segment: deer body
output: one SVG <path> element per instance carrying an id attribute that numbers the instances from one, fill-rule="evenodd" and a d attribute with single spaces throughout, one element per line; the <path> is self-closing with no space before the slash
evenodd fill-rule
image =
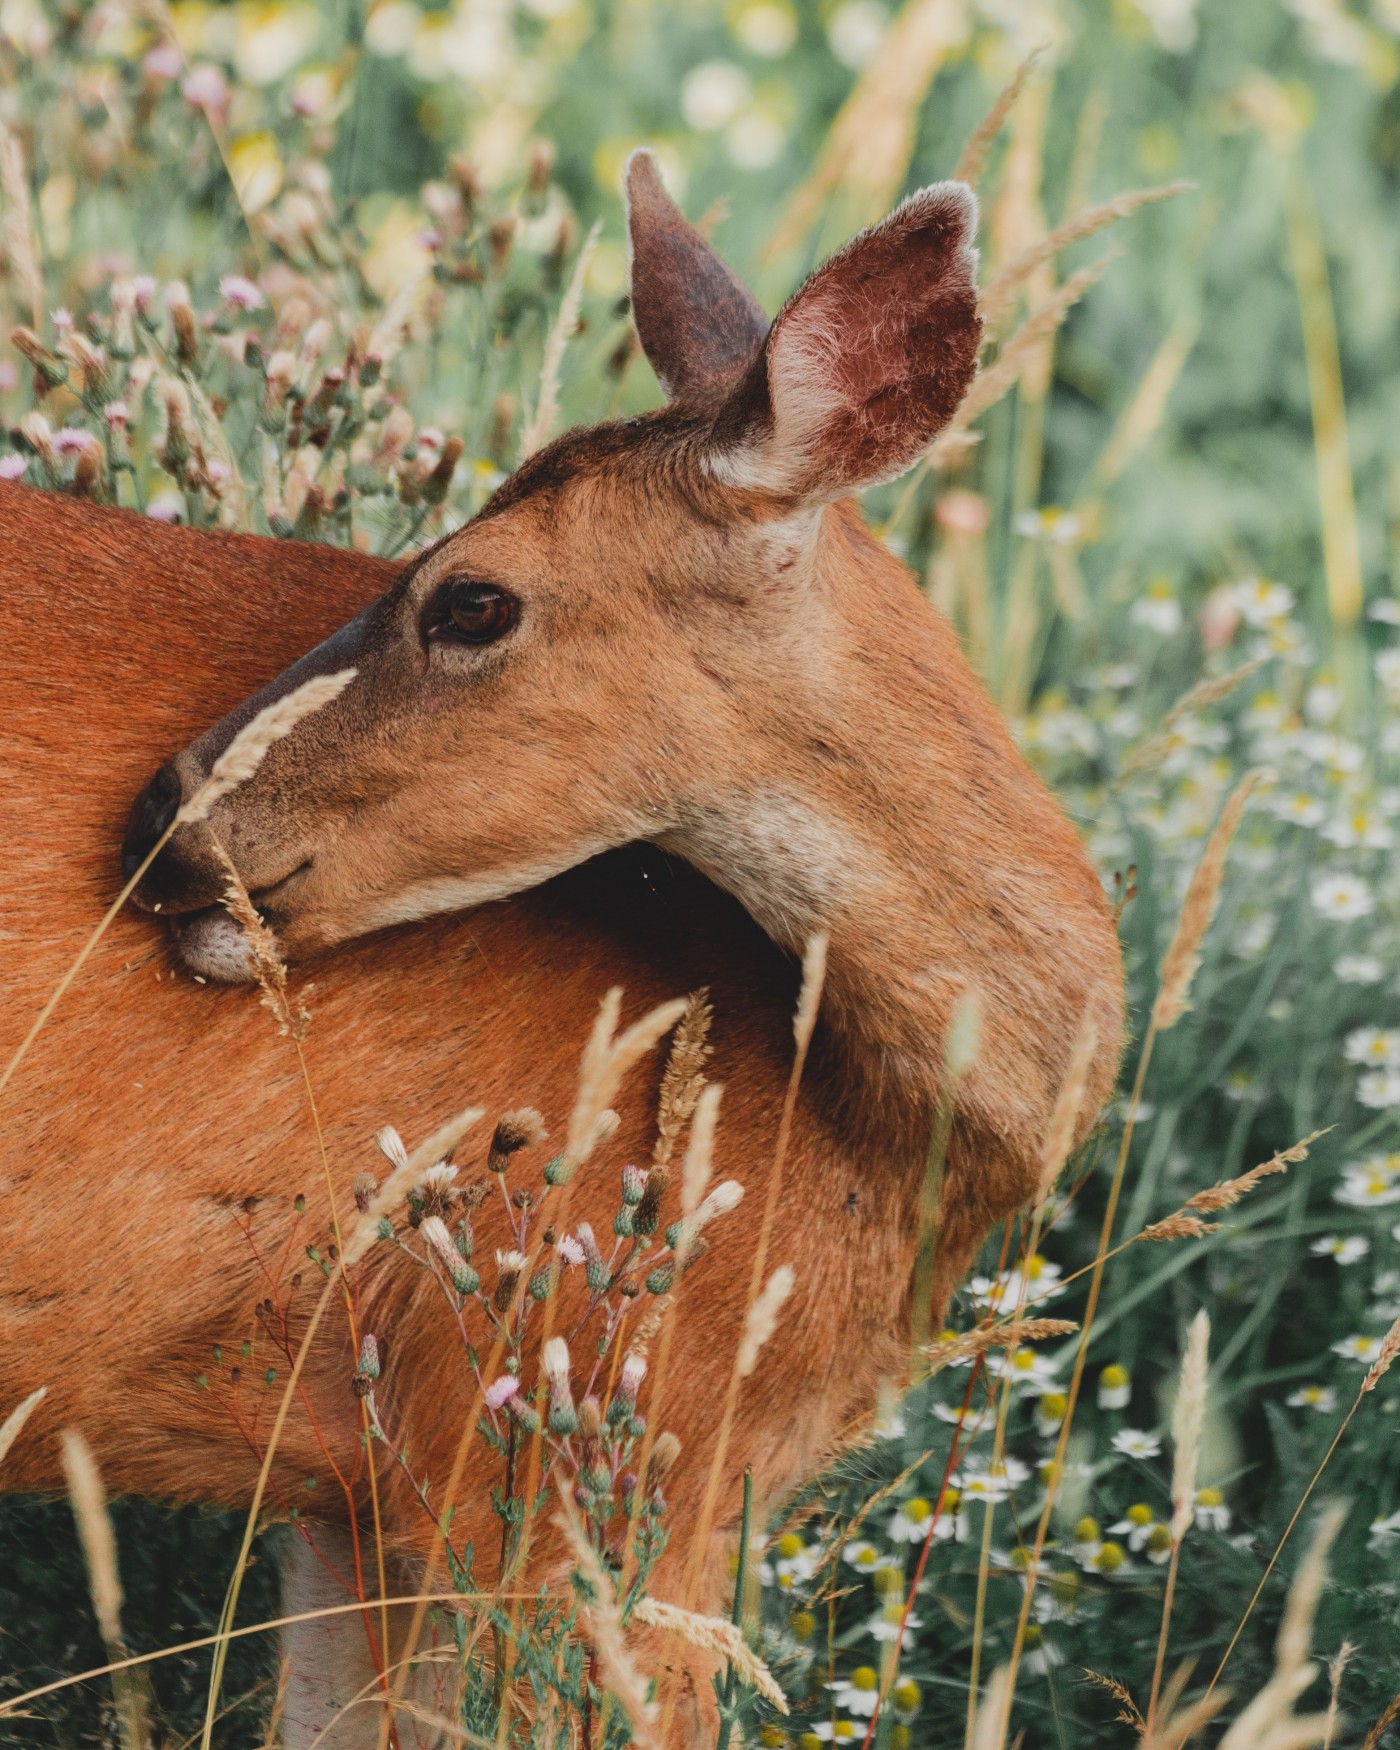
<path id="1" fill-rule="evenodd" d="M 0 724 L 10 1030 L 18 1039 L 106 901 L 123 806 L 156 755 L 184 745 L 132 817 L 132 857 L 258 707 L 309 674 L 355 666 L 351 688 L 272 751 L 256 777 L 161 852 L 141 895 L 178 921 L 177 953 L 139 916 L 121 918 L 2 1098 L 0 1206 L 10 1261 L 0 1288 L 0 1411 L 40 1383 L 51 1393 L 2 1473 L 12 1489 L 55 1486 L 57 1428 L 82 1425 L 114 1490 L 234 1503 L 247 1499 L 285 1365 L 250 1314 L 264 1294 L 290 1302 L 293 1333 L 321 1282 L 302 1254 L 330 1230 L 329 1194 L 295 1051 L 248 995 L 189 981 L 240 974 L 242 944 L 218 908 L 217 836 L 292 958 L 342 944 L 317 965 L 306 1059 L 341 1212 L 380 1123 L 418 1137 L 458 1106 L 534 1106 L 562 1129 L 583 1039 L 604 988 L 623 984 L 630 1010 L 708 984 L 716 1008 L 714 1078 L 726 1084 L 719 1163 L 761 1194 L 791 1055 L 792 955 L 818 929 L 831 937 L 817 1059 L 800 1096 L 770 1256 L 798 1274 L 781 1341 L 746 1385 L 721 1497 L 727 1519 L 746 1463 L 767 1503 L 810 1475 L 907 1361 L 917 1204 L 949 1016 L 966 991 L 980 1000 L 983 1043 L 958 1099 L 939 1229 L 935 1301 L 944 1304 L 989 1228 L 1033 1191 L 1046 1122 L 1083 1017 L 1100 1038 L 1080 1129 L 1109 1092 L 1121 1023 L 1121 978 L 1111 919 L 1072 829 L 1025 766 L 943 625 L 841 493 L 906 466 L 962 395 L 977 349 L 962 195 L 932 190 L 819 271 L 773 326 L 669 205 L 644 160 L 633 168 L 634 310 L 673 406 L 656 415 L 566 438 L 525 465 L 479 518 L 402 573 L 340 552 L 186 533 L 0 486 L 0 624 L 14 701 Z M 686 1291 L 669 1394 L 650 1407 L 686 1450 L 668 1494 L 678 1526 L 695 1513 L 745 1308 L 756 1218 L 719 1237 Z M 385 1390 L 425 1477 L 445 1478 L 460 1435 L 439 1306 L 371 1253 L 362 1304 L 390 1351 Z M 348 1513 L 332 1456 L 355 1453 L 359 1427 L 344 1325 L 326 1322 L 272 1471 L 279 1503 Z M 394 1546 L 410 1558 L 433 1540 L 422 1506 L 386 1471 L 382 1504 Z M 631 1098 L 611 1158 L 646 1159 L 648 1101 Z M 582 1175 L 575 1212 L 605 1232 L 616 1198 Z M 464 1499 L 453 1533 L 489 1548 L 490 1509 Z M 706 1568 L 705 1605 L 724 1588 L 722 1536 Z M 510 1243 L 487 1206 L 478 1222 L 480 1250 Z M 684 1536 L 655 1583 L 679 1589 Z M 254 1345 L 235 1387 L 228 1362 L 246 1337 Z"/>

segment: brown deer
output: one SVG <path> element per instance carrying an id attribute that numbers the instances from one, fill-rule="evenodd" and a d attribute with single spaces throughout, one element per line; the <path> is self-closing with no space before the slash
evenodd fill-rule
<path id="1" fill-rule="evenodd" d="M 619 982 L 637 1006 L 707 984 L 713 992 L 722 1158 L 760 1190 L 790 1062 L 794 956 L 817 930 L 831 941 L 816 1060 L 801 1092 L 771 1254 L 798 1270 L 780 1347 L 747 1383 L 702 1604 L 718 1604 L 744 1465 L 766 1505 L 812 1474 L 908 1360 L 916 1214 L 949 1019 L 964 992 L 980 1001 L 981 1047 L 959 1090 L 938 1228 L 934 1301 L 941 1310 L 992 1225 L 1031 1194 L 1048 1117 L 1083 1017 L 1100 1041 L 1080 1119 L 1085 1131 L 1112 1085 L 1122 1021 L 1121 970 L 1112 919 L 1082 848 L 907 572 L 866 529 L 849 494 L 911 466 L 959 405 L 979 353 L 970 192 L 952 183 L 921 192 L 818 269 L 771 323 L 635 156 L 628 174 L 635 325 L 670 404 L 654 414 L 567 435 L 525 463 L 471 522 L 392 576 L 384 565 L 328 550 L 190 533 L 0 487 L 8 703 L 0 727 L 12 1028 L 18 1034 L 60 976 L 107 894 L 119 803 L 151 755 L 227 713 L 158 772 L 133 808 L 124 854 L 133 869 L 242 723 L 306 677 L 354 667 L 357 678 L 200 823 L 179 826 L 140 887 L 141 901 L 174 920 L 174 955 L 202 981 L 248 977 L 245 940 L 222 910 L 217 838 L 291 959 L 321 953 L 307 1054 L 338 1192 L 345 1201 L 380 1122 L 419 1135 L 468 1098 L 494 1112 L 527 1100 L 558 1125 L 569 1108 L 579 1046 L 604 987 Z M 41 1383 L 50 1394 L 2 1472 L 11 1489 L 55 1486 L 57 1428 L 84 1427 L 113 1489 L 177 1499 L 247 1501 L 258 1461 L 225 1393 L 195 1389 L 214 1342 L 238 1343 L 303 1192 L 308 1236 L 327 1228 L 318 1157 L 296 1060 L 255 1004 L 178 976 L 148 923 L 125 917 L 59 1009 L 0 1103 L 7 1148 L 0 1185 L 11 1262 L 0 1285 L 0 1411 Z M 751 1255 L 729 1236 L 703 1262 L 676 1333 L 675 1388 L 651 1410 L 684 1444 L 670 1494 L 674 1524 L 693 1523 L 744 1309 Z M 389 1389 L 427 1477 L 447 1475 L 460 1430 L 430 1309 L 371 1253 L 364 1292 L 394 1347 Z M 272 1473 L 281 1501 L 334 1501 L 326 1454 L 356 1447 L 347 1337 L 327 1322 Z M 363 1633 L 303 1634 L 284 1730 L 306 1745 L 367 1682 Z M 295 1542 L 289 1596 L 344 1598 L 344 1549 L 328 1531 L 318 1550 Z M 430 1539 L 420 1510 L 384 1477 L 385 1524 L 409 1571 Z M 692 1675 L 682 1727 L 704 1731 L 705 1659 L 673 1644 L 660 1656 Z M 374 1743 L 380 1723 L 373 1705 L 338 1720 L 334 1744 Z M 484 1549 L 490 1509 L 469 1487 L 454 1526 Z M 606 1224 L 612 1189 L 586 1182 L 576 1212 Z M 617 1143 L 625 1159 L 650 1147 L 640 1112 L 629 1113 Z M 664 1598 L 687 1555 L 682 1528 L 654 1584 Z M 325 640 L 243 703 L 237 698 L 319 636 Z"/>

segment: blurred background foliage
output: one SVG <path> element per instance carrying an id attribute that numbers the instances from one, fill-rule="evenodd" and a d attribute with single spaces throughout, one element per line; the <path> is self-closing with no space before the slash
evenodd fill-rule
<path id="1" fill-rule="evenodd" d="M 629 336 L 620 172 L 633 145 L 652 145 L 675 195 L 774 311 L 816 260 L 915 186 L 951 174 L 1001 87 L 1039 51 L 980 174 L 984 284 L 1020 260 L 1000 337 L 1099 262 L 1104 240 L 1081 239 L 1026 268 L 1049 229 L 1129 189 L 1189 181 L 1115 227 L 1112 259 L 1053 329 L 1018 354 L 1009 392 L 931 468 L 868 496 L 869 516 L 955 620 L 979 669 L 1081 821 L 1107 881 L 1138 882 L 1123 921 L 1135 1014 L 1145 1013 L 1182 888 L 1226 789 L 1246 763 L 1275 770 L 1242 834 L 1190 1021 L 1162 1043 L 1139 1118 L 1126 1199 L 1129 1231 L 1321 1125 L 1337 1126 L 1310 1159 L 1211 1240 L 1113 1264 L 1091 1366 L 1122 1365 L 1137 1428 L 1161 1422 L 1186 1317 L 1211 1307 L 1219 1366 L 1204 1480 L 1228 1494 L 1236 1537 L 1187 1543 L 1175 1648 L 1212 1666 L 1356 1383 L 1349 1370 L 1400 1306 L 1400 1137 L 1400 888 L 1390 866 L 1400 803 L 1400 601 L 1400 4 L 1395 0 L 693 0 L 324 0 L 0 1 L 0 118 L 12 156 L 1 221 L 0 316 L 52 360 L 89 310 L 105 343 L 114 286 L 139 275 L 186 284 L 198 322 L 198 379 L 248 493 L 172 488 L 166 415 L 131 375 L 132 461 L 109 495 L 157 514 L 404 550 L 476 509 L 541 423 L 541 372 L 551 333 L 564 340 L 555 425 L 654 406 L 660 392 Z M 1393 1553 L 1400 1545 L 1395 1392 L 1379 1394 L 1331 1473 L 1354 1501 L 1319 1633 L 1361 1643 L 1348 1680 L 1355 1722 L 1373 1720 L 1400 1679 Z M 1039 1688 L 1018 1720 L 1032 1743 L 1120 1742 L 1109 1698 L 1055 1687 L 1055 1659 L 1145 1679 L 1157 1620 L 1156 1572 L 1091 1573 L 1063 1527 L 1062 1574 L 1088 1573 L 1087 1597 L 1045 1620 Z M 303 374 L 312 317 L 335 331 L 330 357 L 385 354 L 383 379 L 353 393 L 390 464 L 343 455 L 351 490 L 373 491 L 359 520 L 317 500 L 260 398 L 279 345 Z M 80 1571 L 61 1508 L 4 1508 L 0 1660 L 12 1685 L 86 1663 Z M 122 1521 L 135 1645 L 197 1633 L 218 1611 L 222 1522 L 139 1510 Z M 932 1626 L 904 1654 L 925 1695 L 903 1732 L 932 1747 L 961 1733 L 973 1557 L 939 1545 Z M 924 1474 L 904 1468 L 946 1434 L 934 1392 L 818 1497 L 827 1546 L 877 1486 L 937 1494 L 946 1443 Z M 31 354 L 0 361 L 1 474 L 74 488 L 81 451 L 22 436 L 35 396 Z M 1107 1525 L 1156 1484 L 1103 1407 L 1086 1410 L 1079 1506 Z M 34 1723 L 0 1722 L 0 1742 L 106 1742 L 99 1696 L 86 1693 Z M 1092 1161 L 1080 1204 L 1060 1211 L 1048 1249 L 1067 1269 L 1087 1260 L 1103 1186 Z M 1249 659 L 1260 665 L 1227 699 L 1189 708 L 1141 755 L 1173 698 Z M 1241 1695 L 1268 1673 L 1278 1602 L 1269 1596 L 1235 1657 Z M 70 375 L 41 401 L 53 424 L 102 429 L 103 408 Z M 849 1599 L 833 1621 L 836 1660 L 879 1658 L 880 1637 Z M 177 1720 L 198 1690 L 198 1665 L 172 1668 L 162 1702 Z M 1014 1577 L 990 1611 L 985 1672 L 1017 1611 Z M 1029 1463 L 1043 1433 L 1028 1397 L 1013 1436 Z M 35 267 L 22 270 L 16 175 L 26 187 Z M 153 285 L 143 348 L 164 359 L 163 306 Z M 785 1636 L 780 1597 L 774 1646 L 810 1675 L 813 1656 Z M 855 1576 L 853 1594 L 880 1609 L 878 1577 Z M 463 440 L 436 491 L 445 432 Z M 908 1546 L 872 1530 L 880 1561 Z M 412 441 L 383 437 L 399 407 Z M 249 1647 L 244 1687 L 268 1680 Z"/>

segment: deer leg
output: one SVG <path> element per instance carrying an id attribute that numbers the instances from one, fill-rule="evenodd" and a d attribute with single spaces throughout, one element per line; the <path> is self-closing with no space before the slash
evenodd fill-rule
<path id="1" fill-rule="evenodd" d="M 370 1634 L 377 1645 L 381 1620 L 377 1610 L 367 1613 L 349 1612 L 287 1625 L 281 1632 L 281 1651 L 286 1674 L 281 1713 L 281 1750 L 377 1750 L 384 1730 L 383 1684 Z M 313 1528 L 311 1545 L 299 1535 L 291 1540 L 282 1564 L 283 1615 L 291 1616 L 348 1603 L 351 1597 L 341 1576 L 355 1572 L 350 1534 L 342 1528 L 318 1525 Z M 396 1712 L 393 1742 L 401 1750 L 434 1750 L 452 1740 L 432 1727 L 429 1717 L 445 1712 L 434 1665 L 425 1661 L 402 1688 L 404 1702 Z M 391 1685 L 399 1675 L 395 1662 L 405 1657 L 402 1648 L 390 1647 L 387 1657 Z M 411 1611 L 390 1612 L 391 1636 L 395 1618 L 410 1618 Z"/>

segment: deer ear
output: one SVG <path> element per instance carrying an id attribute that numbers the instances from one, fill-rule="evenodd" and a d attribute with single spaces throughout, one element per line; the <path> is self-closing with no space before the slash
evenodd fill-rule
<path id="1" fill-rule="evenodd" d="M 773 324 L 763 351 L 718 417 L 709 467 L 725 483 L 822 501 L 898 475 L 913 464 L 955 412 L 975 373 L 981 337 L 975 278 L 976 253 L 970 244 L 978 215 L 975 195 L 962 183 L 944 182 L 914 194 L 882 223 L 860 234 L 802 284 Z"/>
<path id="2" fill-rule="evenodd" d="M 704 401 L 728 389 L 753 360 L 769 331 L 769 321 L 756 300 L 696 229 L 689 224 L 665 191 L 652 155 L 641 148 L 631 154 L 626 171 L 633 317 L 641 344 L 669 401 Z"/>

